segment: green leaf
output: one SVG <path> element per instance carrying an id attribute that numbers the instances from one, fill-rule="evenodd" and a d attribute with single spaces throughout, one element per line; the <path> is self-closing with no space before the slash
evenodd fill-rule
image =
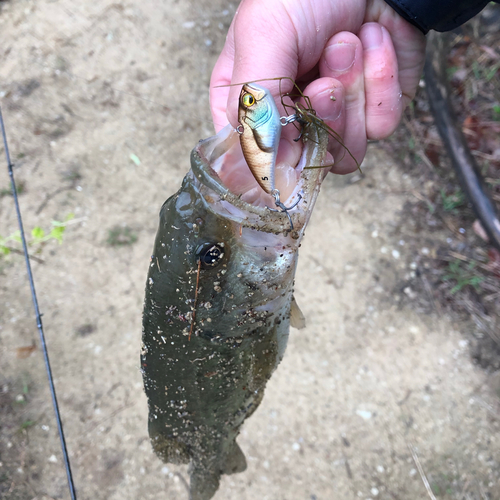
<path id="1" fill-rule="evenodd" d="M 499 62 L 498 64 L 497 62 L 488 72 L 485 78 L 487 82 L 488 82 L 494 78 L 500 66 Z"/>
<path id="2" fill-rule="evenodd" d="M 23 422 L 20 427 L 20 430 L 24 430 L 29 428 L 35 425 L 36 423 L 35 421 L 27 420 Z"/>
<path id="3" fill-rule="evenodd" d="M 57 226 L 55 227 L 54 227 L 49 235 L 49 237 L 56 239 L 60 244 L 62 244 L 62 240 L 63 234 L 65 230 L 65 226 Z"/>
<path id="4" fill-rule="evenodd" d="M 492 109 L 493 109 L 493 114 L 495 122 L 496 121 L 500 121 L 500 105 L 494 105 Z"/>
<path id="5" fill-rule="evenodd" d="M 45 232 L 41 227 L 37 226 L 35 227 L 34 227 L 31 233 L 33 238 L 36 240 L 40 240 L 44 238 L 45 234 Z"/>

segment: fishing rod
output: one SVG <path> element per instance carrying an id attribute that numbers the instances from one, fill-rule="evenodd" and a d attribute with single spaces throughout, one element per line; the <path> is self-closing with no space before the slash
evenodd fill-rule
<path id="1" fill-rule="evenodd" d="M 76 493 L 71 470 L 70 462 L 67 450 L 65 438 L 52 374 L 39 307 L 34 282 L 22 219 L 18 198 L 18 194 L 15 182 L 13 170 L 13 164 L 11 163 L 2 112 L 0 106 L 0 124 L 5 152 L 12 193 L 15 205 L 27 272 L 36 319 L 37 327 L 39 332 L 41 347 L 43 353 L 49 384 L 58 430 L 63 457 L 71 498 L 72 500 L 76 500 Z"/>

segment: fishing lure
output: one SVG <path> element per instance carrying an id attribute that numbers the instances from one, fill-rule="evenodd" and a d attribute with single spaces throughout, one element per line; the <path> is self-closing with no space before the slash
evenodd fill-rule
<path id="1" fill-rule="evenodd" d="M 293 230 L 293 223 L 288 212 L 296 206 L 302 200 L 299 193 L 298 198 L 291 206 L 287 207 L 280 201 L 280 193 L 275 184 L 275 167 L 282 126 L 286 125 L 288 121 L 283 122 L 273 98 L 268 89 L 253 83 L 243 84 L 239 99 L 239 108 L 238 115 L 240 124 L 237 130 L 240 135 L 241 148 L 246 161 L 254 177 L 265 192 L 273 196 L 277 209 L 270 210 L 286 213 L 290 223 L 290 230 Z"/>
<path id="2" fill-rule="evenodd" d="M 259 184 L 266 193 L 271 194 L 275 189 L 275 166 L 282 125 L 277 107 L 273 98 L 268 90 L 256 84 L 244 84 L 240 94 L 238 115 L 241 128 L 240 141 L 244 157 L 252 173 Z"/>
<path id="3" fill-rule="evenodd" d="M 236 86 L 243 85 L 240 95 L 239 113 L 240 123 L 241 125 L 242 105 L 241 99 L 243 95 L 248 92 L 249 88 L 267 89 L 258 85 L 257 82 L 278 80 L 282 106 L 290 115 L 279 117 L 280 123 L 283 127 L 289 124 L 297 125 L 299 129 L 299 134 L 295 141 L 305 137 L 303 132 L 308 128 L 313 127 L 317 129 L 321 129 L 326 133 L 342 147 L 344 151 L 354 162 L 360 171 L 360 164 L 345 145 L 341 136 L 326 123 L 322 118 L 318 116 L 312 105 L 310 97 L 304 94 L 300 88 L 291 77 L 277 77 L 260 79 L 250 82 L 232 84 L 228 86 Z M 343 155 L 332 163 L 321 165 L 311 165 L 305 168 L 331 168 L 345 157 Z M 283 93 L 281 89 L 282 80 L 289 80 L 293 86 L 293 90 L 289 92 Z M 264 98 L 272 100 L 271 106 L 275 104 L 268 90 Z M 284 98 L 290 98 L 294 104 L 288 104 Z M 305 106 L 298 102 L 299 98 L 304 100 Z M 239 133 L 243 136 L 244 130 L 240 128 Z M 311 140 L 310 137 L 306 137 L 306 140 Z M 255 177 L 256 175 L 252 169 Z"/>

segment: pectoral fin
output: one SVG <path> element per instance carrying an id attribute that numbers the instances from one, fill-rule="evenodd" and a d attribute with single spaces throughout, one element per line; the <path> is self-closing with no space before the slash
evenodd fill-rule
<path id="1" fill-rule="evenodd" d="M 299 307 L 294 296 L 292 298 L 290 313 L 290 325 L 295 328 L 300 329 L 304 328 L 306 326 L 306 322 L 305 317 Z"/>

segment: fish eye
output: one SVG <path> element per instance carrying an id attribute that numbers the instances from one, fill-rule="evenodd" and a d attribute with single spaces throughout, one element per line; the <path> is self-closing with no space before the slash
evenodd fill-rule
<path id="1" fill-rule="evenodd" d="M 196 255 L 201 264 L 204 269 L 208 269 L 216 267 L 223 259 L 225 254 L 224 245 L 223 243 L 205 243 L 198 248 Z"/>
<path id="2" fill-rule="evenodd" d="M 243 94 L 242 101 L 245 107 L 251 107 L 254 103 L 255 105 L 255 99 L 253 95 L 249 93 Z"/>

